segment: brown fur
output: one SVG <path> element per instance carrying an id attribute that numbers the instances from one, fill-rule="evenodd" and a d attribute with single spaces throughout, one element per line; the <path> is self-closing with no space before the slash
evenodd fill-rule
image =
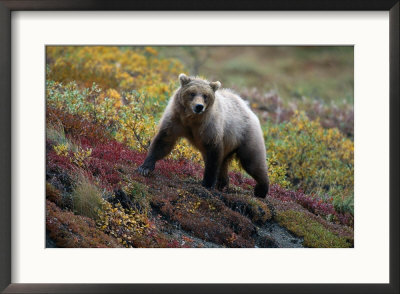
<path id="1" fill-rule="evenodd" d="M 138 171 L 145 176 L 154 170 L 156 162 L 170 153 L 178 138 L 183 137 L 187 138 L 201 153 L 205 162 L 205 169 L 202 185 L 210 189 L 216 185 L 219 190 L 228 186 L 229 181 L 228 172 L 228 166 L 232 157 L 236 154 L 245 170 L 258 182 L 255 188 L 255 197 L 265 197 L 268 192 L 269 183 L 266 162 L 266 154 L 263 136 L 258 118 L 238 95 L 227 89 L 220 89 L 220 82 L 209 82 L 202 79 L 181 74 L 179 78 L 181 86 L 174 94 L 165 110 L 160 123 L 158 132 L 152 141 L 145 161 Z"/>

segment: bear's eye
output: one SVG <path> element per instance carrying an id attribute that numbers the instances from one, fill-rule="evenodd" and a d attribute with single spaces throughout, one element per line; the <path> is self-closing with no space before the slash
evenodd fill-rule
<path id="1" fill-rule="evenodd" d="M 190 95 L 192 98 L 196 96 L 196 93 L 192 92 L 191 94 L 190 92 Z"/>
<path id="2" fill-rule="evenodd" d="M 204 94 L 203 97 L 205 99 L 209 98 L 208 97 L 208 96 Z"/>

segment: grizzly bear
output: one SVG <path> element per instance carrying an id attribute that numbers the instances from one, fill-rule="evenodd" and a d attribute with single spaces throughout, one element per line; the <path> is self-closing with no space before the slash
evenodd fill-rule
<path id="1" fill-rule="evenodd" d="M 185 137 L 201 152 L 205 165 L 204 175 L 202 185 L 207 188 L 215 187 L 221 190 L 229 185 L 228 166 L 233 156 L 236 155 L 245 171 L 253 177 L 257 183 L 254 190 L 254 196 L 263 198 L 267 196 L 269 185 L 269 181 L 267 173 L 266 156 L 266 150 L 260 123 L 257 117 L 243 99 L 229 89 L 220 89 L 221 85 L 220 81 L 212 82 L 195 77 L 189 77 L 184 74 L 179 75 L 180 86 L 170 100 L 162 116 L 157 133 L 150 144 L 149 151 L 144 162 L 138 169 L 140 174 L 147 176 L 154 170 L 156 162 L 170 153 L 179 137 Z"/>

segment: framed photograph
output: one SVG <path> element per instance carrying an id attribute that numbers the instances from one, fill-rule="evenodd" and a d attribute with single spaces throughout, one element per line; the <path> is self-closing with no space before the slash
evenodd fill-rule
<path id="1" fill-rule="evenodd" d="M 398 158 L 397 111 L 399 104 L 399 1 L 368 1 L 362 5 L 355 1 L 289 1 L 236 3 L 171 1 L 167 3 L 109 1 L 0 1 L 1 123 L 1 227 L 1 290 L 8 293 L 190 292 L 273 293 L 399 293 L 399 206 L 396 182 Z"/>

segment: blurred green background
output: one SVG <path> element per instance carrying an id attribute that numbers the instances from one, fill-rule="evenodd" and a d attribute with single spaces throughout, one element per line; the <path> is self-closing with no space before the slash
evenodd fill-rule
<path id="1" fill-rule="evenodd" d="M 353 104 L 354 82 L 353 74 L 354 66 L 354 51 L 352 46 L 234 46 L 230 47 L 204 46 L 194 47 L 157 47 L 161 57 L 175 58 L 184 63 L 190 74 L 203 76 L 210 80 L 220 80 L 224 87 L 236 89 L 251 88 L 256 87 L 260 92 L 273 90 L 285 101 L 305 97 L 323 102 L 339 104 Z"/>

